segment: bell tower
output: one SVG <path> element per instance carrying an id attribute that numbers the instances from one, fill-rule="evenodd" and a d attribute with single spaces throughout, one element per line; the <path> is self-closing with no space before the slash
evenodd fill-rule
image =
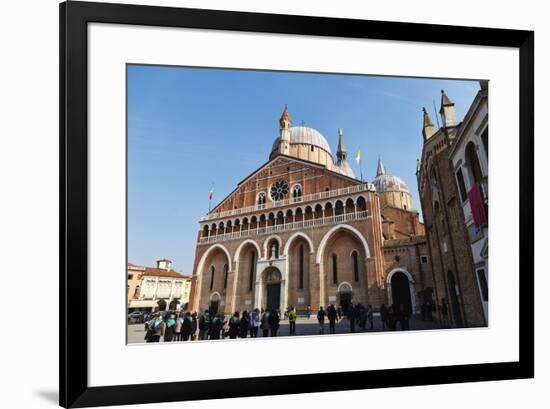
<path id="1" fill-rule="evenodd" d="M 347 160 L 347 152 L 343 142 L 343 132 L 341 128 L 338 129 L 338 134 L 339 138 L 337 151 L 336 156 L 337 154 L 337 165 L 340 166 L 343 162 Z"/>
<path id="2" fill-rule="evenodd" d="M 279 153 L 287 155 L 291 154 L 290 153 L 290 132 L 291 118 L 286 105 L 285 104 L 285 108 L 283 112 L 279 121 L 280 125 L 279 146 Z"/>

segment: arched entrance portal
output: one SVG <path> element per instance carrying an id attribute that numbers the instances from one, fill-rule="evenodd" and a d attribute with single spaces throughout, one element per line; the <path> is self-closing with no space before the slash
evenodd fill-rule
<path id="1" fill-rule="evenodd" d="M 266 294 L 264 303 L 266 310 L 276 309 L 280 309 L 281 291 L 281 273 L 276 267 L 270 267 L 263 271 L 263 280 L 265 284 L 265 294 Z"/>
<path id="2" fill-rule="evenodd" d="M 392 300 L 394 305 L 397 306 L 404 305 L 408 312 L 413 312 L 412 303 L 410 292 L 410 286 L 408 277 L 401 271 L 396 271 L 393 275 L 391 279 L 391 284 Z"/>
<path id="3" fill-rule="evenodd" d="M 352 300 L 352 287 L 347 283 L 341 283 L 338 289 L 339 303 L 340 307 L 341 306 L 343 313 L 347 315 L 347 310 Z"/>
<path id="4" fill-rule="evenodd" d="M 165 311 L 167 306 L 167 304 L 165 300 L 161 299 L 157 301 L 157 311 Z"/>
<path id="5" fill-rule="evenodd" d="M 209 312 L 212 316 L 213 315 L 217 314 L 220 306 L 220 297 L 219 293 L 216 292 L 211 295 L 210 299 L 209 308 Z"/>
<path id="6" fill-rule="evenodd" d="M 179 299 L 175 299 L 171 301 L 169 305 L 169 310 L 176 310 L 179 303 Z"/>
<path id="7" fill-rule="evenodd" d="M 389 273 L 387 277 L 388 301 L 390 305 L 392 304 L 396 306 L 403 305 L 407 308 L 410 313 L 415 314 L 416 312 L 416 304 L 414 282 L 412 275 L 407 271 L 400 268 L 396 268 Z"/>

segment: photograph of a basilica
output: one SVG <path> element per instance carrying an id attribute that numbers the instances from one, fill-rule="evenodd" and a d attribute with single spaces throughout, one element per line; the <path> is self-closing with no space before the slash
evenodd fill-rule
<path id="1" fill-rule="evenodd" d="M 487 327 L 489 323 L 488 216 L 488 81 L 439 79 L 130 65 L 128 69 L 128 342 L 158 342 L 362 332 Z"/>

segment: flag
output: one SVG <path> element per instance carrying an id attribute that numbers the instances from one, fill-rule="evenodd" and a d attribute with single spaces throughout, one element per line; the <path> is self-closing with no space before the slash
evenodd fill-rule
<path id="1" fill-rule="evenodd" d="M 210 212 L 211 208 L 212 201 L 213 197 L 213 188 L 214 184 L 212 183 L 209 193 L 209 207 L 208 212 Z"/>
<path id="2" fill-rule="evenodd" d="M 357 162 L 358 164 L 360 161 L 361 156 L 360 149 L 360 148 L 358 148 L 355 158 L 355 159 Z"/>
<path id="3" fill-rule="evenodd" d="M 481 227 L 487 225 L 487 216 L 484 202 L 480 184 L 476 182 L 468 193 L 468 197 L 472 215 L 474 223 L 477 227 Z"/>

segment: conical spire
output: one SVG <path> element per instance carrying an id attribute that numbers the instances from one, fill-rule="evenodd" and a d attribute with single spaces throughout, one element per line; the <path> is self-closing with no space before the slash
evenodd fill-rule
<path id="1" fill-rule="evenodd" d="M 279 123 L 280 121 L 280 126 L 279 143 L 278 152 L 287 156 L 290 152 L 290 130 L 291 120 L 290 115 L 288 111 L 287 105 L 285 103 L 285 108 L 280 118 Z"/>
<path id="2" fill-rule="evenodd" d="M 291 119 L 290 115 L 288 111 L 287 105 L 285 103 L 285 108 L 281 116 L 280 121 L 280 127 L 282 128 L 286 128 L 290 127 Z"/>
<path id="3" fill-rule="evenodd" d="M 441 93 L 441 110 L 443 110 L 443 107 L 448 106 L 454 106 L 454 101 L 453 103 L 442 88 Z"/>
<path id="4" fill-rule="evenodd" d="M 444 127 L 449 127 L 459 125 L 456 117 L 456 112 L 454 106 L 455 104 L 450 99 L 447 95 L 444 90 L 441 90 L 441 107 L 439 112 L 441 116 Z"/>
<path id="5" fill-rule="evenodd" d="M 423 126 L 424 128 L 429 127 L 433 127 L 434 125 L 425 107 L 423 107 Z"/>
<path id="6" fill-rule="evenodd" d="M 384 166 L 380 157 L 378 158 L 377 173 L 377 177 L 381 175 L 385 174 L 385 170 Z"/>
<path id="7" fill-rule="evenodd" d="M 422 132 L 425 140 L 429 139 L 435 132 L 435 128 L 433 123 L 425 107 L 423 107 L 423 128 Z"/>
<path id="8" fill-rule="evenodd" d="M 339 138 L 337 150 L 337 157 L 338 161 L 346 160 L 347 156 L 347 152 L 343 142 L 343 133 L 341 128 L 339 128 L 338 131 Z"/>
<path id="9" fill-rule="evenodd" d="M 337 158 L 336 165 L 340 172 L 352 178 L 355 178 L 355 175 L 348 161 L 347 156 L 347 152 L 343 142 L 343 133 L 341 128 L 339 128 L 338 131 L 339 138 L 337 151 L 336 156 Z"/>

